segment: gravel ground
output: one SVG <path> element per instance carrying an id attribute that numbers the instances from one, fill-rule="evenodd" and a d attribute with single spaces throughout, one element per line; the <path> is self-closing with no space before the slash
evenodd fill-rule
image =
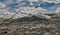
<path id="1" fill-rule="evenodd" d="M 60 18 L 58 17 L 53 17 L 55 18 L 51 18 L 50 20 L 41 20 L 29 21 L 14 21 L 10 23 L 5 23 L 1 25 L 0 23 L 0 35 L 60 35 Z"/>

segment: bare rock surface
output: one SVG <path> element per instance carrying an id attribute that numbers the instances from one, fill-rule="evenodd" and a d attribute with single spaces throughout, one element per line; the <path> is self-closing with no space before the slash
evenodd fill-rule
<path id="1" fill-rule="evenodd" d="M 37 20 L 37 18 L 33 19 L 33 18 L 30 18 L 28 22 L 28 19 L 26 17 L 26 20 L 19 19 L 18 21 L 17 19 L 15 20 L 8 21 L 11 23 L 6 23 L 0 24 L 0 35 L 60 35 L 60 19 L 57 15 L 57 17 L 55 16 L 53 17 L 49 20 L 41 19 Z M 34 20 L 32 21 L 30 21 L 30 19 Z"/>

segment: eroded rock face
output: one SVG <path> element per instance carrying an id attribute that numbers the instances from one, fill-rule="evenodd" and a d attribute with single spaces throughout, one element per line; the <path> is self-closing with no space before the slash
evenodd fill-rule
<path id="1" fill-rule="evenodd" d="M 5 24 L 0 25 L 0 34 L 2 35 L 6 35 L 4 34 L 9 35 L 27 35 L 25 34 L 32 35 L 60 35 L 60 16 L 58 19 L 58 15 L 57 17 L 56 15 L 54 19 L 52 16 L 51 20 L 47 21 L 46 20 L 42 20 L 30 21 L 26 20 L 28 21 L 24 21 L 20 22 L 20 20 L 15 21 L 14 19 L 12 23 L 9 23 L 10 22 L 12 21 L 9 21 L 8 23 L 3 23 Z M 32 19 L 32 18 L 31 17 L 31 19 Z"/>

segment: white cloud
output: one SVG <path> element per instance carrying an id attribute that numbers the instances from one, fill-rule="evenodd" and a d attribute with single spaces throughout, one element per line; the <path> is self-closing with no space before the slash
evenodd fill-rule
<path id="1" fill-rule="evenodd" d="M 56 3 L 60 3 L 60 0 L 44 0 L 42 1 L 51 3 L 53 2 Z"/>
<path id="2" fill-rule="evenodd" d="M 3 8 L 7 6 L 4 4 L 5 3 L 0 2 L 0 8 Z"/>
<path id="3" fill-rule="evenodd" d="M 14 16 L 14 18 L 21 18 L 21 17 L 29 16 L 29 14 L 33 14 L 31 15 L 32 16 L 32 15 L 37 15 L 38 16 L 40 14 L 40 16 L 43 16 L 43 17 L 50 18 L 50 16 L 44 15 L 45 13 L 50 13 L 49 11 L 46 10 L 46 9 L 43 9 L 43 8 L 39 7 L 38 8 L 35 8 L 35 7 L 21 7 L 19 9 L 16 9 L 17 11 L 16 12 L 18 12 L 20 10 L 20 12 Z M 13 14 L 16 14 L 12 12 L 12 13 L 9 12 L 8 9 L 3 9 L 3 10 L 0 10 L 1 12 L 0 12 L 1 14 L 0 14 L 0 17 L 3 17 L 3 18 L 10 18 Z M 7 6 L 3 3 L 0 2 L 0 6 L 2 8 Z M 12 3 L 13 1 L 12 0 L 9 0 L 8 2 L 6 2 L 6 4 Z M 38 0 L 27 0 L 31 2 L 37 2 Z M 48 0 L 43 0 L 44 2 L 46 1 L 46 2 L 56 2 L 56 1 L 48 1 Z M 22 0 L 17 0 L 17 1 L 22 1 Z M 30 3 L 31 5 L 33 5 L 33 3 Z M 23 6 L 25 3 L 22 4 Z M 60 9 L 56 11 L 59 11 Z M 40 13 L 42 13 L 41 15 Z M 23 12 L 21 13 L 21 12 Z M 26 13 L 24 14 L 24 13 Z M 8 14 L 6 15 L 6 14 Z M 21 9 L 21 10 L 20 9 Z M 23 14 L 22 13 L 23 13 Z M 5 16 L 4 16 L 5 15 Z"/>
<path id="4" fill-rule="evenodd" d="M 19 1 L 24 1 L 22 0 L 16 0 Z"/>
<path id="5" fill-rule="evenodd" d="M 36 16 L 40 15 L 41 18 L 41 16 L 49 19 L 51 17 L 43 14 L 46 14 L 44 13 L 49 13 L 47 10 L 40 8 L 37 9 L 33 7 L 20 7 L 20 12 L 14 16 L 14 19 L 24 17 L 29 17 L 35 15 Z M 31 14 L 30 16 L 28 15 Z M 40 14 L 41 12 L 42 14 Z M 19 10 L 18 9 L 18 11 L 19 11 Z"/>
<path id="6" fill-rule="evenodd" d="M 56 12 L 60 12 L 60 7 L 58 8 L 57 8 Z"/>
<path id="7" fill-rule="evenodd" d="M 36 2 L 40 0 L 27 0 L 31 2 Z"/>
<path id="8" fill-rule="evenodd" d="M 0 17 L 5 18 L 7 19 L 11 17 L 14 13 L 10 13 L 8 10 L 4 9 L 0 9 Z"/>

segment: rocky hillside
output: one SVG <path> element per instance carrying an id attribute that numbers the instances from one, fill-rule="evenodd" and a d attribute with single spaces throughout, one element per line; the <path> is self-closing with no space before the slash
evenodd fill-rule
<path id="1" fill-rule="evenodd" d="M 0 24 L 0 34 L 3 35 L 60 35 L 60 17 L 58 16 L 53 16 L 52 18 L 48 20 L 44 19 L 41 19 L 36 17 L 28 18 L 24 18 L 11 20 L 6 23 Z"/>

